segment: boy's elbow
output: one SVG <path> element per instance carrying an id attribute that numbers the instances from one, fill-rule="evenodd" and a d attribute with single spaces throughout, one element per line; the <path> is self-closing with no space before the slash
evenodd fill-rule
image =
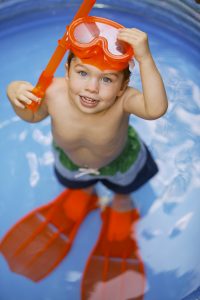
<path id="1" fill-rule="evenodd" d="M 168 102 L 166 101 L 165 105 L 164 105 L 160 108 L 160 112 L 158 114 L 158 118 L 163 117 L 161 116 L 165 115 L 166 111 L 167 113 L 168 107 Z"/>
<path id="2" fill-rule="evenodd" d="M 166 111 L 167 113 L 168 107 L 168 101 L 166 101 L 163 111 L 162 115 L 165 115 Z"/>
<path id="3" fill-rule="evenodd" d="M 153 111 L 152 112 L 148 112 L 148 119 L 151 120 L 155 120 L 163 116 L 167 112 L 168 108 L 168 102 L 166 101 L 167 102 L 163 105 L 159 107 Z"/>

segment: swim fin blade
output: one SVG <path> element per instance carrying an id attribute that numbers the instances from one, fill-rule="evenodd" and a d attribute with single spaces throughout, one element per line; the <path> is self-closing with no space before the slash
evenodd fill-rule
<path id="1" fill-rule="evenodd" d="M 75 236 L 79 227 L 83 220 L 89 212 L 97 207 L 97 201 L 98 199 L 96 195 L 90 195 L 82 190 L 74 190 L 66 189 L 58 197 L 48 204 L 34 210 L 24 217 L 11 228 L 0 243 L 0 251 L 6 259 L 11 270 L 28 278 L 36 282 L 42 279 L 50 273 L 62 260 L 66 255 L 70 249 Z"/>
<path id="2" fill-rule="evenodd" d="M 102 214 L 103 223 L 99 238 L 86 264 L 82 281 L 82 300 L 95 300 L 110 299 L 123 300 L 127 299 L 134 300 L 143 300 L 144 298 L 146 281 L 144 265 L 140 256 L 136 238 L 135 225 L 139 218 L 139 212 L 135 209 L 130 210 L 132 211 L 122 212 L 115 211 L 108 206 Z"/>

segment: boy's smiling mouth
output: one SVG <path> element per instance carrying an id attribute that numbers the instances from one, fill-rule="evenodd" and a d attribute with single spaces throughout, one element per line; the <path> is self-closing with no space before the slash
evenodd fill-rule
<path id="1" fill-rule="evenodd" d="M 82 96 L 80 95 L 81 104 L 86 107 L 92 107 L 92 108 L 96 106 L 99 102 L 99 100 L 96 100 L 96 99 L 84 96 Z"/>

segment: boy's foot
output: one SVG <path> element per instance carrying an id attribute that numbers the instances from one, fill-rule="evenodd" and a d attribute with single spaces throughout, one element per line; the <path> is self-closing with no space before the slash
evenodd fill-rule
<path id="1" fill-rule="evenodd" d="M 144 296 L 145 286 L 145 276 L 144 265 L 140 256 L 139 253 L 136 240 L 135 225 L 139 218 L 139 214 L 137 210 L 133 209 L 125 211 L 119 211 L 112 209 L 114 208 L 107 207 L 102 214 L 103 223 L 99 238 L 87 262 L 82 281 L 82 300 L 95 299 L 95 300 L 108 299 L 115 299 L 122 300 L 126 299 L 137 300 L 142 300 Z"/>

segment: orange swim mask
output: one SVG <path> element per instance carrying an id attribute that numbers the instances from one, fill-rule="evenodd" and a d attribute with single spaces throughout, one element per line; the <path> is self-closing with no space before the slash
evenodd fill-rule
<path id="1" fill-rule="evenodd" d="M 118 29 L 125 28 L 118 23 L 104 18 L 89 16 L 85 16 L 87 17 L 80 18 L 72 22 L 68 28 L 68 36 L 67 45 L 74 55 L 81 59 L 82 62 L 86 64 L 91 64 L 97 67 L 102 70 L 111 69 L 120 71 L 128 67 L 130 61 L 133 56 L 133 52 L 132 47 L 128 44 L 124 42 L 117 40 Z"/>
<path id="2" fill-rule="evenodd" d="M 32 91 L 37 97 L 42 98 L 44 97 L 46 90 L 51 83 L 55 72 L 58 66 L 62 60 L 66 52 L 70 49 L 74 54 L 74 55 L 80 58 L 83 63 L 91 64 L 102 70 L 111 69 L 120 71 L 128 67 L 130 61 L 133 56 L 133 51 L 130 45 L 117 39 L 118 30 L 124 27 L 123 26 L 113 21 L 104 18 L 87 16 L 89 13 L 96 1 L 97 0 L 83 0 L 83 1 L 72 21 L 66 28 L 66 30 L 62 38 L 58 41 L 58 45 L 44 70 L 41 74 L 36 85 Z M 31 101 L 33 102 L 25 107 L 33 111 L 37 111 L 38 107 L 40 106 L 40 102 Z"/>

